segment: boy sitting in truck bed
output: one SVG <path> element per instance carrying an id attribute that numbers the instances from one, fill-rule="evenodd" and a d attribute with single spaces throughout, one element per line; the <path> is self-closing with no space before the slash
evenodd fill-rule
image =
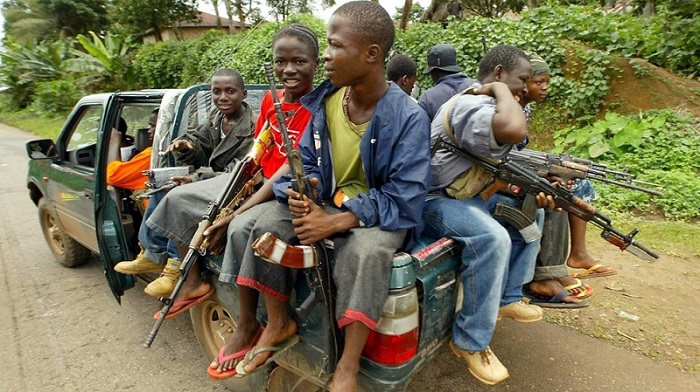
<path id="1" fill-rule="evenodd" d="M 181 183 L 187 183 L 213 177 L 215 172 L 225 171 L 237 161 L 243 158 L 250 148 L 256 119 L 249 105 L 243 101 L 247 94 L 243 80 L 239 73 L 232 69 L 222 68 L 212 75 L 211 89 L 213 102 L 217 109 L 210 121 L 174 141 L 167 150 L 176 154 L 179 163 L 193 165 L 197 170 L 194 175 L 172 178 Z M 115 267 L 115 271 L 126 274 L 137 274 L 162 271 L 161 277 L 150 283 L 144 291 L 153 297 L 166 297 L 170 295 L 179 276 L 180 257 L 175 244 L 169 242 L 167 237 L 150 229 L 146 224 L 148 217 L 144 218 L 138 237 L 144 250 L 132 261 L 118 263 Z M 188 201 L 177 198 L 178 191 L 174 191 L 165 196 L 161 191 L 152 196 L 149 204 L 153 205 L 153 214 L 157 213 L 160 204 L 176 200 L 176 204 L 184 208 Z M 178 215 L 173 215 L 167 219 L 172 219 Z M 168 252 L 162 244 L 167 244 Z"/>

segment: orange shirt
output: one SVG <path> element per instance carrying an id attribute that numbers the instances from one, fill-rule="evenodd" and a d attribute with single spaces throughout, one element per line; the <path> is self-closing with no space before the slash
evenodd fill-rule
<path id="1" fill-rule="evenodd" d="M 108 164 L 107 169 L 107 184 L 120 188 L 131 190 L 139 190 L 146 189 L 145 183 L 149 178 L 141 173 L 150 168 L 150 164 L 152 147 L 148 147 L 128 161 L 124 162 L 118 161 L 114 161 Z"/>

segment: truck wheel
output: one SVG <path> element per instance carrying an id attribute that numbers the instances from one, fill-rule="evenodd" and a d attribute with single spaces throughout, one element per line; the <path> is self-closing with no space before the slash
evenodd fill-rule
<path id="1" fill-rule="evenodd" d="M 59 263 L 70 268 L 80 266 L 89 260 L 91 255 L 91 251 L 77 242 L 65 233 L 50 207 L 43 197 L 38 201 L 38 207 L 40 223 L 45 239 L 50 249 Z"/>
<path id="2" fill-rule="evenodd" d="M 230 291 L 222 288 L 223 284 L 214 283 L 217 289 L 213 296 L 189 310 L 195 335 L 207 360 L 207 365 L 216 358 L 220 349 L 230 337 L 237 326 L 234 314 L 228 309 L 226 304 L 217 295 L 222 292 L 229 293 Z M 223 381 L 224 385 L 230 390 L 239 392 L 263 392 L 267 390 L 267 383 L 272 367 L 268 365 L 266 368 L 243 378 L 230 378 Z"/>

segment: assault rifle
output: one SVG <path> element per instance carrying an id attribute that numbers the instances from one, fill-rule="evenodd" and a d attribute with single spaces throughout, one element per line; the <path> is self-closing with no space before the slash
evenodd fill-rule
<path id="1" fill-rule="evenodd" d="M 503 161 L 495 161 L 475 155 L 453 144 L 438 137 L 433 151 L 443 148 L 482 167 L 493 174 L 494 178 L 481 192 L 482 199 L 486 200 L 495 193 L 511 184 L 520 188 L 524 193 L 536 195 L 542 193 L 552 197 L 556 205 L 585 221 L 591 222 L 602 229 L 601 236 L 606 240 L 622 250 L 626 250 L 644 260 L 652 260 L 660 258 L 657 253 L 636 241 L 633 237 L 639 232 L 636 228 L 626 235 L 620 232 L 613 227 L 609 218 L 599 212 L 592 206 L 586 203 L 564 187 L 555 186 L 546 179 L 539 176 L 532 171 L 507 158 Z"/>
<path id="2" fill-rule="evenodd" d="M 565 154 L 551 154 L 528 149 L 518 151 L 514 150 L 509 153 L 508 158 L 513 161 L 525 167 L 534 171 L 540 176 L 544 176 L 548 174 L 556 176 L 566 181 L 585 178 L 611 184 L 622 187 L 648 193 L 657 196 L 663 196 L 663 193 L 659 191 L 642 187 L 636 184 L 649 185 L 659 187 L 659 185 L 634 179 L 634 176 L 626 171 L 626 168 L 621 171 L 610 170 L 607 166 L 591 161 L 578 158 Z"/>
<path id="3" fill-rule="evenodd" d="M 329 353 L 329 363 L 331 371 L 335 366 L 338 354 L 336 325 L 335 321 L 335 302 L 332 296 L 332 275 L 328 264 L 329 260 L 323 243 L 318 243 L 309 248 L 305 247 L 289 247 L 298 249 L 305 248 L 314 253 L 312 266 L 305 269 L 307 281 L 311 290 L 308 296 L 295 311 L 302 320 L 306 318 L 314 305 L 320 302 L 325 302 L 328 311 L 322 319 L 325 328 L 330 328 L 332 333 L 334 352 Z M 292 141 L 289 136 L 280 102 L 278 96 L 271 63 L 264 63 L 265 73 L 269 83 L 279 128 L 290 169 L 292 189 L 310 200 L 315 201 L 314 191 L 309 178 L 304 171 L 303 164 L 299 151 L 295 149 Z M 322 251 L 322 257 L 315 258 L 316 246 Z M 270 235 L 266 233 L 261 238 Z"/>
<path id="4" fill-rule="evenodd" d="M 229 180 L 218 198 L 210 202 L 188 246 L 188 250 L 180 266 L 181 275 L 174 289 L 169 298 L 160 298 L 164 305 L 155 324 L 144 343 L 144 347 L 149 348 L 162 324 L 183 284 L 186 280 L 193 266 L 197 261 L 198 257 L 205 254 L 208 243 L 203 233 L 208 228 L 218 219 L 227 214 L 247 196 L 246 189 L 246 184 L 260 173 L 260 162 L 265 152 L 272 143 L 272 138 L 269 132 L 262 132 L 255 140 L 250 150 L 243 160 L 236 163 Z"/>

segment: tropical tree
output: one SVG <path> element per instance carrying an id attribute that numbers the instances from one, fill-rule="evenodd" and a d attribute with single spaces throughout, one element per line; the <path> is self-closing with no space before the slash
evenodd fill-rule
<path id="1" fill-rule="evenodd" d="M 17 108 L 25 108 L 30 104 L 36 87 L 38 83 L 62 79 L 71 79 L 70 73 L 67 68 L 67 60 L 73 57 L 71 49 L 72 43 L 68 41 L 62 41 L 39 44 L 19 44 L 10 37 L 5 41 L 3 49 L 0 53 L 2 64 L 0 68 L 0 83 L 8 87 L 12 103 Z"/>
<path id="2" fill-rule="evenodd" d="M 162 29 L 168 27 L 175 27 L 177 22 L 186 21 L 195 22 L 199 17 L 199 12 L 197 9 L 197 0 L 114 0 L 110 13 L 112 22 L 117 25 L 117 29 L 121 34 L 140 36 L 147 31 L 152 29 L 158 41 L 162 41 Z"/>
<path id="3" fill-rule="evenodd" d="M 107 23 L 106 14 L 106 0 L 50 0 L 46 1 L 34 0 L 12 0 L 3 2 L 2 11 L 5 21 L 4 29 L 6 35 L 14 37 L 15 41 L 20 43 L 35 42 L 73 37 L 78 34 L 90 31 L 100 31 L 105 28 Z"/>
<path id="4" fill-rule="evenodd" d="M 413 3 L 413 0 L 405 0 L 404 7 L 396 7 L 396 13 L 393 18 L 400 21 L 399 26 L 400 29 L 405 30 L 407 26 L 408 22 L 418 22 L 421 16 L 425 12 L 425 8 L 419 3 Z"/>
<path id="5" fill-rule="evenodd" d="M 91 91 L 98 91 L 129 90 L 135 86 L 137 79 L 132 63 L 128 55 L 132 47 L 118 36 L 108 33 L 102 38 L 90 31 L 90 37 L 79 35 L 77 39 L 84 51 L 73 49 L 75 58 L 66 61 L 68 70 L 78 76 L 76 82 Z"/>

